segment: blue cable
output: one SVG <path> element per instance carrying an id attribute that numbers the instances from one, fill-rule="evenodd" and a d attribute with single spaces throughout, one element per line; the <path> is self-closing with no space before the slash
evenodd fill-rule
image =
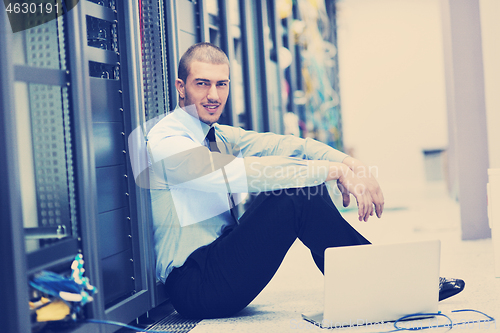
<path id="1" fill-rule="evenodd" d="M 489 319 L 484 320 L 480 320 L 456 323 L 453 323 L 450 317 L 440 312 L 436 313 L 419 313 L 407 315 L 400 318 L 394 322 L 395 329 L 393 330 L 382 332 L 385 333 L 397 332 L 406 330 L 413 331 L 437 328 L 442 328 L 447 327 L 451 330 L 455 326 L 466 324 L 488 322 L 496 321 L 494 318 L 480 311 L 471 309 L 464 309 L 462 310 L 455 310 L 451 311 L 452 313 L 463 312 L 475 312 L 485 316 L 485 317 Z M 400 322 L 414 317 L 420 317 L 422 316 L 438 316 L 445 317 L 449 322 L 449 323 L 433 326 L 429 325 L 429 326 L 412 327 L 410 328 L 397 326 Z M 143 329 L 129 325 L 118 322 L 105 320 L 87 319 L 81 322 L 87 323 L 102 324 L 113 325 L 132 330 L 135 330 L 136 332 L 155 333 L 171 333 L 173 332 L 163 331 Z"/>
<path id="2" fill-rule="evenodd" d="M 452 313 L 463 312 L 473 312 L 478 313 L 488 318 L 487 320 L 480 320 L 465 322 L 463 322 L 455 324 L 455 325 L 459 325 L 470 324 L 479 323 L 494 322 L 495 320 L 495 318 L 490 316 L 483 312 L 477 310 L 471 309 L 463 309 L 459 310 L 455 310 L 451 311 Z"/>
<path id="3" fill-rule="evenodd" d="M 492 322 L 496 319 L 480 311 L 471 309 L 463 309 L 461 310 L 455 310 L 451 311 L 452 313 L 463 312 L 473 312 L 478 313 L 484 316 L 489 319 L 483 320 L 478 320 L 470 321 L 455 323 L 451 320 L 451 318 L 444 314 L 440 312 L 436 313 L 419 313 L 407 315 L 400 318 L 394 322 L 394 326 L 396 330 L 390 331 L 385 333 L 407 330 L 412 331 L 428 329 L 437 328 L 449 327 L 450 331 L 453 327 L 466 324 L 474 324 L 479 323 Z M 430 326 L 413 327 L 409 328 L 397 326 L 402 321 L 414 317 L 419 317 L 422 316 L 441 316 L 447 318 L 450 323 L 433 326 L 429 325 Z"/>
<path id="4" fill-rule="evenodd" d="M 462 309 L 460 310 L 455 310 L 451 311 L 452 313 L 459 312 L 475 312 L 480 314 L 488 318 L 489 320 L 487 321 L 493 321 L 496 319 L 492 317 L 483 312 L 477 310 L 471 309 Z"/>
<path id="5" fill-rule="evenodd" d="M 453 327 L 453 321 L 447 315 L 443 314 L 440 312 L 436 313 L 419 313 L 407 315 L 400 318 L 394 322 L 394 326 L 396 330 L 397 331 L 406 330 L 413 331 L 427 329 L 433 328 L 448 327 Z M 402 321 L 406 320 L 413 317 L 421 317 L 423 316 L 441 316 L 446 318 L 449 322 L 449 324 L 445 324 L 434 326 L 425 326 L 406 328 L 408 327 L 399 327 L 398 324 Z"/>

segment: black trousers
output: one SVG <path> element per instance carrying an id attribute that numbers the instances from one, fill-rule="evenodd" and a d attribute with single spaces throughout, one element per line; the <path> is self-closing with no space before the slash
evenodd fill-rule
<path id="1" fill-rule="evenodd" d="M 370 243 L 345 221 L 336 208 L 329 195 L 326 186 L 323 184 L 319 186 L 260 193 L 246 212 L 240 219 L 240 224 L 228 230 L 211 244 L 198 249 L 191 254 L 183 266 L 174 269 L 169 275 L 165 283 L 168 294 L 175 309 L 182 315 L 189 318 L 213 318 L 230 316 L 246 307 L 264 288 L 275 274 L 291 245 L 298 238 L 308 247 L 318 268 L 323 272 L 323 262 L 324 250 L 329 247 L 369 244 Z"/>

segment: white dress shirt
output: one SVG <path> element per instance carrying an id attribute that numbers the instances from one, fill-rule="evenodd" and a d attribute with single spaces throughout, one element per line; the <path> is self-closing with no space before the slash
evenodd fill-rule
<path id="1" fill-rule="evenodd" d="M 325 181 L 328 171 L 329 162 L 342 162 L 347 155 L 329 146 L 309 138 L 304 139 L 289 135 L 279 135 L 271 133 L 259 133 L 225 125 L 214 124 L 216 137 L 220 152 L 212 152 L 207 148 L 206 135 L 210 127 L 191 115 L 183 109 L 178 108 L 157 123 L 149 132 L 147 143 L 149 155 L 151 196 L 152 204 L 157 278 L 164 282 L 174 267 L 180 267 L 194 250 L 212 242 L 221 235 L 225 227 L 234 223 L 227 198 L 228 188 L 220 168 L 224 168 L 231 193 L 258 192 L 319 185 Z"/>

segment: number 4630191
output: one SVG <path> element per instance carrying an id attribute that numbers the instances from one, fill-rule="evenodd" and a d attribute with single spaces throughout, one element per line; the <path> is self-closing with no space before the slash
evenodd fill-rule
<path id="1" fill-rule="evenodd" d="M 59 4 L 56 2 L 55 4 L 49 3 L 9 3 L 6 8 L 6 12 L 10 14 L 14 13 L 15 14 L 37 14 L 35 13 L 44 14 L 49 14 L 53 12 L 53 11 L 57 14 L 59 14 Z"/>

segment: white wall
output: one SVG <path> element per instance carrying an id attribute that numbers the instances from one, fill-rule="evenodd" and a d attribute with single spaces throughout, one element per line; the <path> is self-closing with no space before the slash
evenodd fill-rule
<path id="1" fill-rule="evenodd" d="M 447 127 L 442 38 L 440 9 L 438 0 L 343 0 L 338 2 L 338 40 L 340 71 L 340 83 L 344 136 L 346 148 L 351 149 L 354 156 L 369 164 L 379 167 L 380 182 L 386 185 L 415 183 L 420 184 L 425 181 L 422 148 L 447 148 Z"/>
<path id="2" fill-rule="evenodd" d="M 500 1 L 496 0 L 480 0 L 481 29 L 482 33 L 483 58 L 485 85 L 485 97 L 487 116 L 488 136 L 489 158 L 490 168 L 500 168 Z"/>

